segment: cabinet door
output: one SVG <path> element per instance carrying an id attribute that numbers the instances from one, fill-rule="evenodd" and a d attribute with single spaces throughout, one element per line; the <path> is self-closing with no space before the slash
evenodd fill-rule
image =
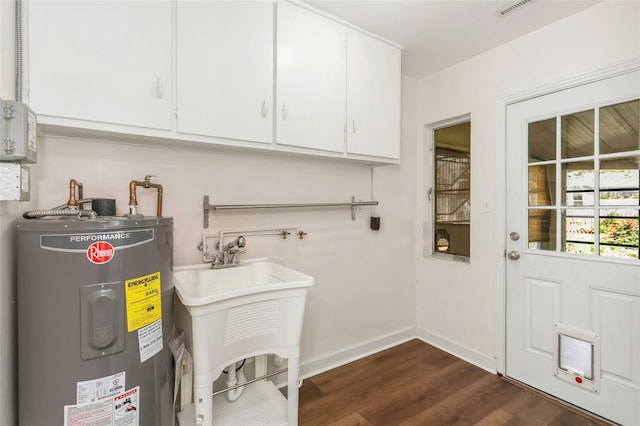
<path id="1" fill-rule="evenodd" d="M 171 5 L 168 1 L 31 1 L 28 5 L 28 97 L 30 105 L 37 114 L 51 116 L 162 129 L 171 129 Z"/>
<path id="2" fill-rule="evenodd" d="M 274 3 L 267 1 L 209 1 L 205 2 L 177 1 L 177 88 L 178 132 L 270 143 L 273 138 L 273 48 L 274 33 L 273 23 Z"/>
<path id="3" fill-rule="evenodd" d="M 276 143 L 281 144 L 330 151 L 343 152 L 346 111 L 346 55 L 345 48 L 346 29 L 335 23 L 301 7 L 285 2 L 278 2 L 277 57 L 277 78 Z"/>
<path id="4" fill-rule="evenodd" d="M 401 120 L 401 53 L 400 49 L 359 32 L 350 30 L 348 34 L 347 63 L 347 153 L 398 159 L 400 154 Z"/>

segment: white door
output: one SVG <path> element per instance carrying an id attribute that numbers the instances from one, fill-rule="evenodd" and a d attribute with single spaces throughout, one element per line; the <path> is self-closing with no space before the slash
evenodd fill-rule
<path id="1" fill-rule="evenodd" d="M 640 103 L 640 74 L 638 71 L 510 105 L 507 110 L 507 314 L 506 375 L 584 409 L 624 425 L 640 426 L 640 268 L 638 234 L 639 223 Z"/>
<path id="2" fill-rule="evenodd" d="M 273 138 L 273 47 L 274 3 L 266 1 L 209 1 L 205 2 L 179 1 L 177 5 L 177 85 L 178 131 L 187 133 L 267 143 L 271 143 Z"/>

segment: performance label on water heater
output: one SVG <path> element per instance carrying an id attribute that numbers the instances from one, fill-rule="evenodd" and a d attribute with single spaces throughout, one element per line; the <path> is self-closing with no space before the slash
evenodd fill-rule
<path id="1" fill-rule="evenodd" d="M 131 279 L 125 281 L 125 287 L 128 333 L 147 326 L 161 319 L 162 315 L 161 306 L 161 286 L 160 271 L 147 275 Z"/>
<path id="2" fill-rule="evenodd" d="M 154 229 L 145 229 L 143 230 L 130 230 L 110 232 L 71 234 L 49 234 L 40 236 L 40 245 L 42 249 L 64 252 L 77 253 L 88 253 L 89 248 L 96 243 L 107 243 L 116 251 L 141 245 L 154 240 Z"/>

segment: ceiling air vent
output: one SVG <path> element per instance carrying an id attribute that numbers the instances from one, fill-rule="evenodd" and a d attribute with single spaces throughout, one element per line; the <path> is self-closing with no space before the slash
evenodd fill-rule
<path id="1" fill-rule="evenodd" d="M 532 0 L 520 0 L 520 1 L 505 7 L 501 9 L 496 12 L 499 16 L 503 17 L 508 15 L 516 11 L 530 3 L 534 1 Z"/>

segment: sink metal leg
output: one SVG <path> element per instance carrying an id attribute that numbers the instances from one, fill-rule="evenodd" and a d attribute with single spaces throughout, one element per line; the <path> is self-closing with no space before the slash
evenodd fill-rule
<path id="1" fill-rule="evenodd" d="M 299 399 L 297 383 L 298 383 L 299 369 L 299 357 L 288 358 L 288 379 L 287 383 L 288 415 L 288 426 L 298 426 L 298 405 Z"/>

